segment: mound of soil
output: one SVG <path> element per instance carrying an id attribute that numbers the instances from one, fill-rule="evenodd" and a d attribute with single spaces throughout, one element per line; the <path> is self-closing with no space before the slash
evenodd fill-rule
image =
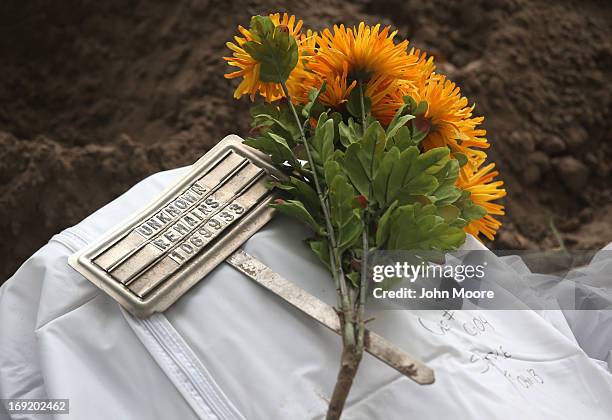
<path id="1" fill-rule="evenodd" d="M 337 22 L 352 24 L 362 21 L 395 25 L 401 35 L 436 56 L 439 70 L 449 75 L 476 104 L 476 113 L 485 115 L 491 154 L 508 186 L 506 222 L 493 247 L 527 249 L 558 247 L 557 231 L 567 247 L 590 250 L 612 241 L 612 110 L 611 105 L 612 77 L 612 7 L 605 2 L 537 0 L 377 1 L 347 2 L 336 0 L 302 2 L 240 1 L 213 2 L 208 0 L 146 1 L 107 0 L 103 2 L 67 0 L 61 2 L 4 0 L 0 5 L 0 228 L 0 279 L 4 279 L 55 233 L 75 223 L 146 176 L 160 170 L 192 163 L 227 133 L 246 134 L 249 127 L 248 102 L 232 99 L 233 84 L 221 77 L 227 69 L 220 57 L 227 54 L 224 43 L 232 37 L 238 24 L 246 24 L 250 16 L 284 9 L 303 18 L 315 30 Z"/>

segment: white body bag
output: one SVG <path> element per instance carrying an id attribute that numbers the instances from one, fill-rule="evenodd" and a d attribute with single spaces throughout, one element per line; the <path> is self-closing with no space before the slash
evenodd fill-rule
<path id="1" fill-rule="evenodd" d="M 166 311 L 138 321 L 68 265 L 67 258 L 145 205 L 186 170 L 179 169 L 151 176 L 80 223 L 60 233 L 34 255 L 0 289 L 0 398 L 69 398 L 69 415 L 21 415 L 0 412 L 0 418 L 101 420 L 148 419 L 200 419 L 223 420 L 319 419 L 324 417 L 339 365 L 341 338 L 259 286 L 224 262 Z M 449 321 L 442 311 L 383 311 L 368 326 L 389 340 L 418 357 L 435 370 L 436 382 L 421 387 L 366 353 L 342 417 L 351 420 L 437 419 L 451 417 L 458 420 L 567 419 L 612 420 L 612 314 L 604 311 L 565 315 L 560 311 L 457 311 Z M 336 301 L 333 281 L 308 248 L 297 239 L 307 237 L 307 230 L 291 220 L 279 216 L 245 243 L 244 249 L 288 279 L 332 305 Z M 499 262 L 526 279 L 532 274 L 513 259 Z M 591 264 L 590 269 L 611 271 L 612 261 L 606 259 Z M 472 237 L 466 246 L 481 247 Z M 449 328 L 439 329 L 441 320 Z"/>

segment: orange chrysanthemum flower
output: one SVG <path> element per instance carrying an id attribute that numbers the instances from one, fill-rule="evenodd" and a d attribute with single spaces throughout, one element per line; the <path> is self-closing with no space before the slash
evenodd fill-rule
<path id="1" fill-rule="evenodd" d="M 333 32 L 327 29 L 315 37 L 315 53 L 304 69 L 306 71 L 298 77 L 290 77 L 290 91 L 296 102 L 307 102 L 308 92 L 313 88 L 320 88 L 326 81 L 326 91 L 320 97 L 321 102 L 330 107 L 338 107 L 347 101 L 350 94 L 360 79 L 364 84 L 365 93 L 372 101 L 372 114 L 384 124 L 391 120 L 398 106 L 397 100 L 392 93 L 399 90 L 400 84 L 414 88 L 417 82 L 426 78 L 434 71 L 433 59 L 427 57 L 418 50 L 413 49 L 407 53 L 408 40 L 395 45 L 393 40 L 397 31 L 391 32 L 389 26 L 381 30 L 379 25 L 372 27 L 366 25 L 362 22 L 357 28 L 347 28 L 343 26 L 334 26 Z"/>
<path id="2" fill-rule="evenodd" d="M 503 205 L 493 202 L 506 195 L 506 190 L 503 188 L 504 182 L 500 180 L 494 181 L 494 178 L 499 175 L 499 171 L 492 171 L 495 166 L 494 162 L 481 167 L 474 171 L 469 168 L 461 173 L 457 181 L 457 186 L 463 190 L 470 192 L 470 199 L 476 204 L 485 208 L 488 214 L 481 218 L 470 222 L 464 230 L 468 233 L 479 239 L 480 233 L 492 241 L 495 235 L 502 223 L 493 216 L 505 214 Z"/>
<path id="3" fill-rule="evenodd" d="M 413 48 L 408 54 L 406 60 L 415 65 L 409 79 L 401 80 L 394 84 L 390 85 L 386 91 L 384 96 L 379 94 L 376 101 L 372 96 L 372 115 L 384 125 L 388 125 L 395 115 L 396 112 L 404 103 L 403 97 L 407 95 L 415 97 L 419 86 L 424 86 L 426 80 L 432 75 L 435 68 L 432 57 L 428 57 L 418 49 Z"/>
<path id="4" fill-rule="evenodd" d="M 424 116 L 431 124 L 429 133 L 422 143 L 426 150 L 437 147 L 448 146 L 452 151 L 465 154 L 469 162 L 469 166 L 473 169 L 477 168 L 486 158 L 486 153 L 482 150 L 490 146 L 485 137 L 486 131 L 477 127 L 485 118 L 472 116 L 473 106 L 469 106 L 467 98 L 461 95 L 459 87 L 442 75 L 433 73 L 420 87 L 408 93 L 417 101 L 427 101 L 428 107 Z"/>
<path id="5" fill-rule="evenodd" d="M 229 65 L 234 66 L 239 68 L 239 70 L 225 74 L 224 78 L 231 79 L 242 77 L 242 81 L 236 89 L 234 95 L 237 99 L 244 95 L 249 95 L 252 101 L 258 92 L 269 102 L 277 100 L 284 96 L 280 83 L 262 82 L 260 79 L 260 64 L 244 50 L 243 45 L 247 42 L 253 40 L 253 37 L 248 29 L 238 25 L 238 30 L 242 36 L 234 36 L 235 43 L 230 42 L 226 43 L 227 47 L 234 52 L 232 57 L 222 57 L 227 61 Z M 282 16 L 278 13 L 269 15 L 270 19 L 276 27 L 281 26 L 286 27 L 289 33 L 297 39 L 299 45 L 301 39 L 300 32 L 303 24 L 302 20 L 296 21 L 295 16 L 284 13 Z"/>
<path id="6" fill-rule="evenodd" d="M 347 102 L 350 95 L 353 89 L 358 88 L 357 81 L 349 79 L 349 73 L 348 66 L 345 62 L 345 67 L 342 73 L 330 79 L 325 79 L 326 86 L 324 91 L 319 95 L 319 101 L 328 107 L 335 108 Z M 364 86 L 364 94 L 371 99 L 373 112 L 375 111 L 379 114 L 391 115 L 391 119 L 397 106 L 389 102 L 385 102 L 390 93 L 396 89 L 393 81 L 377 75 Z M 323 83 L 323 78 L 313 73 L 306 70 L 303 74 L 298 75 L 300 72 L 293 73 L 287 83 L 294 102 L 299 103 L 306 103 L 308 100 L 308 92 L 313 88 L 319 89 Z"/>
<path id="7" fill-rule="evenodd" d="M 390 26 L 380 30 L 380 25 L 370 27 L 361 22 L 357 28 L 347 28 L 343 25 L 333 27 L 333 32 L 326 28 L 317 38 L 317 55 L 310 65 L 312 71 L 322 76 L 337 75 L 344 73 L 345 63 L 348 65 L 349 75 L 352 80 L 361 80 L 366 81 L 375 76 L 383 75 L 389 78 L 400 80 L 409 79 L 415 64 L 406 60 L 408 43 L 407 39 L 396 45 L 393 40 L 397 31 L 390 33 Z"/>

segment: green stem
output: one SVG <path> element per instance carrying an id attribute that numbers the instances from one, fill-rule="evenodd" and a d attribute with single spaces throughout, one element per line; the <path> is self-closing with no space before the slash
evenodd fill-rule
<path id="1" fill-rule="evenodd" d="M 369 251 L 368 236 L 368 229 L 365 225 L 362 234 L 362 242 L 363 252 L 361 264 L 361 273 L 360 284 L 359 301 L 357 313 L 357 351 L 362 353 L 364 348 L 365 330 L 365 308 L 367 288 L 367 255 Z"/>
<path id="2" fill-rule="evenodd" d="M 305 133 L 294 105 L 293 104 L 286 84 L 282 81 L 281 85 L 300 132 L 301 139 L 306 151 L 307 157 L 312 173 L 316 191 L 321 205 L 324 216 L 330 244 L 330 263 L 337 289 L 339 293 L 339 304 L 343 314 L 342 325 L 344 326 L 343 333 L 344 343 L 355 345 L 353 314 L 351 300 L 349 296 L 345 277 L 341 263 L 341 256 L 339 252 L 329 209 L 319 181 L 316 167 L 306 138 Z"/>
<path id="3" fill-rule="evenodd" d="M 364 226 L 362 234 L 362 255 L 361 268 L 360 285 L 359 300 L 357 312 L 357 353 L 363 353 L 365 333 L 365 308 L 367 288 L 367 258 L 369 250 L 369 240 L 368 236 L 369 220 L 369 215 L 368 210 L 369 204 L 368 202 L 364 211 Z M 361 80 L 359 80 L 360 100 L 361 104 L 362 124 L 363 133 L 365 136 L 366 126 L 366 121 L 365 102 L 363 88 L 363 84 Z M 370 182 L 369 189 L 369 197 L 372 197 L 372 186 Z"/>
<path id="4" fill-rule="evenodd" d="M 362 128 L 363 134 L 365 134 L 366 128 L 366 121 L 365 102 L 363 88 L 363 84 L 361 80 L 359 80 L 360 103 L 361 107 L 362 121 Z"/>
<path id="5" fill-rule="evenodd" d="M 325 201 L 321 186 L 319 181 L 317 172 L 310 148 L 306 140 L 305 132 L 294 105 L 293 104 L 288 90 L 284 81 L 281 86 L 286 97 L 290 108 L 295 119 L 300 132 L 301 140 L 304 146 L 307 156 L 308 162 L 311 168 L 316 191 L 321 203 L 322 211 L 323 211 L 329 238 L 333 247 L 336 247 L 335 235 L 331 221 L 329 210 Z"/>

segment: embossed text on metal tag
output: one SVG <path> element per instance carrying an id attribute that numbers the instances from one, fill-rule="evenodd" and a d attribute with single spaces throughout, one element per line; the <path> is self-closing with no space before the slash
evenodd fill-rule
<path id="1" fill-rule="evenodd" d="M 242 144 L 238 136 L 228 136 L 194 164 L 189 172 L 137 215 L 117 228 L 109 236 L 73 255 L 69 260 L 70 265 L 107 293 L 138 318 L 164 310 L 225 259 L 272 218 L 274 211 L 268 205 L 274 197 L 266 185 L 271 176 L 281 176 L 263 154 Z"/>

